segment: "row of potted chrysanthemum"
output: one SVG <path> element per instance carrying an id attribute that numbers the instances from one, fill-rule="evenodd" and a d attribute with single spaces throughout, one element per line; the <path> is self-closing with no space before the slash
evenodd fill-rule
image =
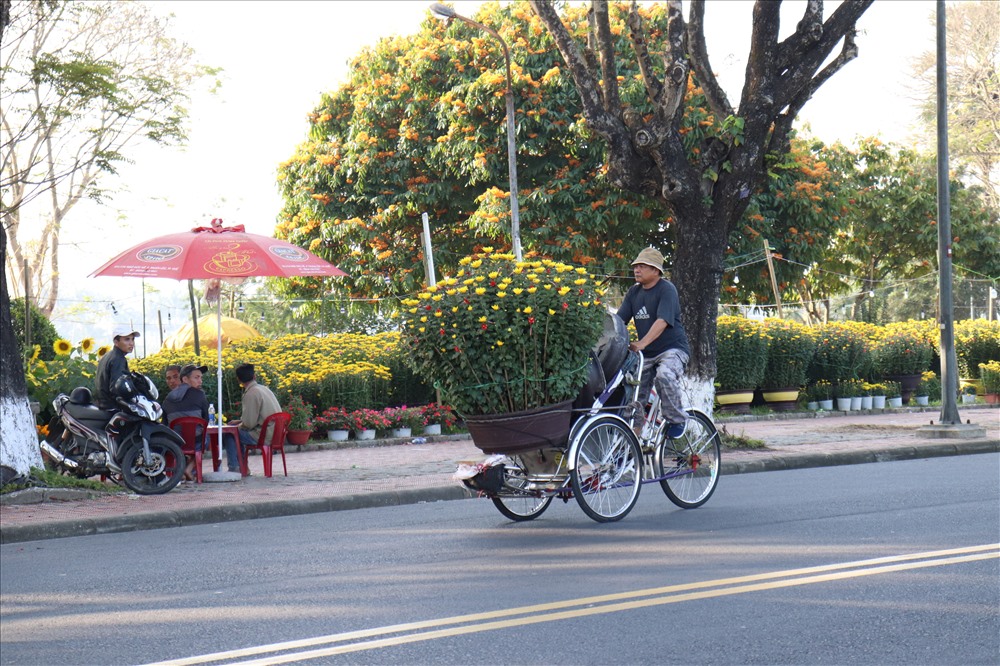
<path id="1" fill-rule="evenodd" d="M 455 425 L 456 417 L 451 407 L 434 403 L 419 407 L 391 407 L 380 410 L 370 409 L 360 409 L 349 411 L 341 407 L 331 407 L 323 411 L 321 415 L 310 419 L 310 428 L 315 438 L 327 438 L 333 441 L 343 441 L 348 439 L 350 433 L 354 432 L 357 439 L 364 440 L 373 439 L 381 433 L 386 435 L 398 437 L 408 437 L 418 429 L 425 435 L 441 434 L 442 428 L 449 428 Z"/>

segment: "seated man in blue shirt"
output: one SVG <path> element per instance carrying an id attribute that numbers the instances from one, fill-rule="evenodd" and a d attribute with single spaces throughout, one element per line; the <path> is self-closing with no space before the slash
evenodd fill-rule
<path id="1" fill-rule="evenodd" d="M 201 387 L 203 374 L 207 371 L 207 366 L 197 366 L 189 364 L 180 369 L 180 385 L 168 394 L 162 404 L 164 421 L 170 426 L 178 417 L 193 416 L 208 420 L 208 403 L 207 398 Z M 223 443 L 226 449 L 228 471 L 240 473 L 239 459 L 236 451 L 235 438 L 227 433 L 223 438 Z M 185 479 L 188 480 L 194 468 L 194 460 L 188 462 L 188 467 L 185 473 Z M 199 432 L 198 443 L 196 448 L 200 449 L 202 440 Z"/>

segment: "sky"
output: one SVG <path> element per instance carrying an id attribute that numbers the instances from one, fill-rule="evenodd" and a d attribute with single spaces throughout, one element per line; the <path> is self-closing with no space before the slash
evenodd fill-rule
<path id="1" fill-rule="evenodd" d="M 185 148 L 143 147 L 112 185 L 121 189 L 109 207 L 82 203 L 66 223 L 61 249 L 60 301 L 52 318 L 58 332 L 74 342 L 86 337 L 106 341 L 115 322 L 131 323 L 146 335 L 136 342 L 138 355 L 153 354 L 160 346 L 159 317 L 167 337 L 188 319 L 187 284 L 169 280 L 146 280 L 145 289 L 138 279 L 88 277 L 101 263 L 145 238 L 187 230 L 220 216 L 227 224 L 244 224 L 249 232 L 271 235 L 282 204 L 275 181 L 277 165 L 288 159 L 308 134 L 307 114 L 318 104 L 321 93 L 334 90 L 346 80 L 349 59 L 381 38 L 417 32 L 431 2 L 420 1 L 272 0 L 148 0 L 156 13 L 173 15 L 171 33 L 194 48 L 198 62 L 224 69 L 217 95 L 200 89 L 192 97 L 189 142 Z M 911 63 L 921 53 L 934 50 L 933 0 L 877 0 L 859 22 L 859 56 L 824 85 L 802 111 L 801 121 L 809 124 L 813 134 L 828 142 L 877 135 L 885 140 L 908 143 L 917 114 L 910 89 Z M 749 43 L 752 3 L 742 0 L 710 0 L 705 19 L 710 61 L 734 105 L 738 102 Z M 783 35 L 792 31 L 805 3 L 786 2 L 783 11 Z M 454 1 L 457 12 L 473 17 L 480 2 Z M 827 2 L 827 16 L 837 3 Z"/>

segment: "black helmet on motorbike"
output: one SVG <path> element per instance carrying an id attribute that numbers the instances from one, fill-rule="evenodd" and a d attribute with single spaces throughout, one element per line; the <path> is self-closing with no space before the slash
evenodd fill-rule
<path id="1" fill-rule="evenodd" d="M 92 393 L 87 387 L 77 387 L 70 392 L 70 403 L 78 405 L 88 405 L 92 403 Z"/>
<path id="2" fill-rule="evenodd" d="M 124 400 L 129 401 L 136 397 L 140 392 L 137 388 L 131 373 L 120 376 L 114 383 L 112 387 L 112 394 L 116 397 Z"/>
<path id="3" fill-rule="evenodd" d="M 120 377 L 113 386 L 112 393 L 116 396 L 128 401 L 139 395 L 143 396 L 150 400 L 155 400 L 158 396 L 158 392 L 154 384 L 145 376 L 137 372 L 131 372 Z"/>

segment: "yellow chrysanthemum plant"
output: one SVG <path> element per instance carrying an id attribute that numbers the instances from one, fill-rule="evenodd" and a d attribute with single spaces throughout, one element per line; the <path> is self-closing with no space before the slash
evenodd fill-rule
<path id="1" fill-rule="evenodd" d="M 586 270 L 549 260 L 516 261 L 514 256 L 484 248 L 482 252 L 461 259 L 458 273 L 404 301 L 404 337 L 413 369 L 440 389 L 444 400 L 463 415 L 506 414 L 574 399 L 585 382 L 589 352 L 599 336 L 605 312 L 601 299 L 603 293 Z"/>

